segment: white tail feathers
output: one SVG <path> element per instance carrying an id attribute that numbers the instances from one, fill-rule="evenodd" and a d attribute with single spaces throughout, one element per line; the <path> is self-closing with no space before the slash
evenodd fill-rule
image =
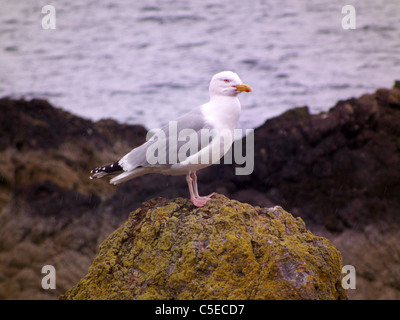
<path id="1" fill-rule="evenodd" d="M 109 173 L 102 171 L 100 172 L 94 173 L 93 175 L 88 178 L 92 179 L 101 178 L 105 176 L 109 175 Z"/>
<path id="2" fill-rule="evenodd" d="M 116 185 L 124 182 L 139 176 L 149 173 L 151 170 L 147 169 L 149 168 L 144 168 L 140 167 L 128 172 L 124 172 L 115 177 L 110 180 L 110 184 L 112 184 Z"/>

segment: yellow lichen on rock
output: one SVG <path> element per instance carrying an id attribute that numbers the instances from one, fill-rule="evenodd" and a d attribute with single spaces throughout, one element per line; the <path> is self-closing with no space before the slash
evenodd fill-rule
<path id="1" fill-rule="evenodd" d="M 195 208 L 189 200 L 180 198 L 172 200 L 154 199 L 145 203 L 130 215 L 127 221 L 101 244 L 99 252 L 87 274 L 79 283 L 65 293 L 61 298 L 66 299 L 344 299 L 347 295 L 340 285 L 342 262 L 340 253 L 327 239 L 315 236 L 307 230 L 303 221 L 299 218 L 295 218 L 280 207 L 268 208 L 255 207 L 229 199 L 221 195 L 217 195 L 202 208 Z"/>

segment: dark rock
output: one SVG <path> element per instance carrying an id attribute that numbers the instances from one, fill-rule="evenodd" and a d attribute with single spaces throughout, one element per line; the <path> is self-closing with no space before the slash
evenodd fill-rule
<path id="1" fill-rule="evenodd" d="M 0 213 L 0 299 L 54 299 L 82 277 L 87 270 L 100 242 L 117 227 L 120 223 L 108 209 L 99 211 L 100 197 L 93 195 L 85 195 L 75 191 L 62 189 L 55 183 L 44 181 L 16 188 L 12 194 L 11 200 Z M 56 268 L 56 290 L 44 290 L 41 286 L 41 281 L 44 276 L 41 272 L 42 267 L 50 264 Z"/>
<path id="2" fill-rule="evenodd" d="M 114 162 L 118 156 L 127 152 L 133 147 L 145 142 L 146 130 L 141 126 L 120 125 L 116 122 L 111 120 L 103 120 L 95 123 L 78 117 L 52 106 L 45 100 L 34 99 L 30 101 L 4 98 L 0 100 L 0 111 L 2 115 L 0 119 L 0 209 L 9 201 L 12 189 L 20 185 L 28 186 L 32 183 L 39 181 L 51 180 L 63 188 L 88 194 L 97 193 L 109 193 L 114 189 L 105 181 L 94 184 L 88 178 L 90 170 L 101 164 Z"/>
<path id="3" fill-rule="evenodd" d="M 396 244 L 400 221 L 400 90 L 397 82 L 393 89 L 380 89 L 373 93 L 339 102 L 328 112 L 314 115 L 310 114 L 307 107 L 293 109 L 276 118 L 268 120 L 255 131 L 255 171 L 249 176 L 235 176 L 235 165 L 215 165 L 198 172 L 200 194 L 207 194 L 215 191 L 252 205 L 266 206 L 279 205 L 305 221 L 310 229 L 331 239 L 342 253 L 344 262 L 356 266 L 359 289 L 348 294 L 357 298 L 400 298 L 398 278 L 400 248 Z M 60 290 L 69 288 L 83 276 L 96 252 L 97 244 L 127 218 L 127 213 L 141 206 L 142 202 L 160 196 L 170 199 L 189 196 L 185 178 L 154 175 L 140 177 L 115 188 L 105 180 L 89 181 L 89 171 L 99 165 L 114 162 L 134 147 L 144 142 L 146 131 L 142 126 L 121 125 L 111 120 L 104 120 L 94 123 L 53 107 L 46 101 L 35 99 L 31 101 L 2 98 L 0 102 L 0 246 L 0 298 L 38 297 L 55 298 L 56 294 L 42 291 L 39 286 L 41 274 L 37 272 L 43 264 L 55 263 Z"/>
<path id="4" fill-rule="evenodd" d="M 76 191 L 64 190 L 52 181 L 41 181 L 33 183 L 29 186 L 20 186 L 14 189 L 12 198 L 16 201 L 21 203 L 13 203 L 14 208 L 22 206 L 28 208 L 28 214 L 32 216 L 39 216 L 44 218 L 48 218 L 51 216 L 56 216 L 61 220 L 66 218 L 73 219 L 80 216 L 84 212 L 96 208 L 100 203 L 100 198 L 95 195 L 83 195 Z"/>
<path id="5" fill-rule="evenodd" d="M 276 204 L 290 209 L 295 208 L 297 213 L 307 221 L 322 225 L 333 231 L 340 231 L 344 228 L 362 228 L 371 223 L 380 223 L 383 216 L 376 214 L 377 208 L 384 208 L 385 220 L 398 225 L 400 221 L 399 211 L 400 207 L 400 198 L 395 194 L 400 194 L 400 152 L 399 148 L 400 126 L 400 114 L 396 107 L 400 102 L 399 89 L 386 90 L 380 89 L 376 94 L 364 95 L 358 99 L 341 101 L 327 113 L 316 115 L 310 115 L 306 108 L 295 109 L 268 121 L 255 131 L 255 169 L 248 184 L 240 185 L 238 189 L 249 187 L 267 192 L 272 189 L 279 191 Z M 363 204 L 352 208 L 352 202 L 356 199 Z M 361 216 L 355 212 L 364 212 Z"/>

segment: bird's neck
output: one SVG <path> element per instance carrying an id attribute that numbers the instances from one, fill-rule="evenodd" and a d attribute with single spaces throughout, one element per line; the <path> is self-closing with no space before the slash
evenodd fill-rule
<path id="1" fill-rule="evenodd" d="M 240 116 L 241 110 L 241 105 L 239 99 L 235 96 L 214 95 L 210 97 L 210 100 L 207 104 L 203 105 L 207 120 L 213 123 L 217 127 L 224 128 L 228 128 L 232 130 L 236 128 Z"/>

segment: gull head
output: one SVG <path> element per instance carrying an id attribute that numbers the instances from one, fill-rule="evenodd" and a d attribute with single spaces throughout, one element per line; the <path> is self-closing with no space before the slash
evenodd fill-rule
<path id="1" fill-rule="evenodd" d="M 210 96 L 216 95 L 231 96 L 235 96 L 242 92 L 248 92 L 252 91 L 249 85 L 243 83 L 237 74 L 231 71 L 224 71 L 214 75 L 211 80 L 209 88 Z"/>

